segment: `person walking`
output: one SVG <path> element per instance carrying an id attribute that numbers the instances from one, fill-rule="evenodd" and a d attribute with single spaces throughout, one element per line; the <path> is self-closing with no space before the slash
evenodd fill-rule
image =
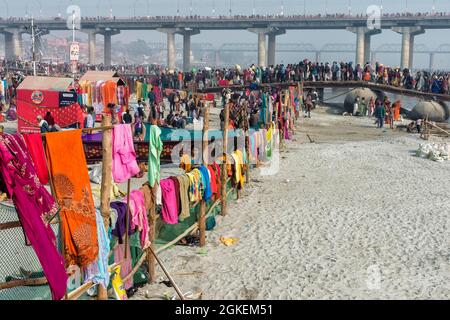
<path id="1" fill-rule="evenodd" d="M 418 119 L 417 121 L 416 119 L 416 127 L 419 134 L 421 133 L 422 119 Z"/>
<path id="2" fill-rule="evenodd" d="M 375 109 L 375 101 L 373 97 L 371 97 L 369 103 L 369 111 L 368 116 L 371 117 L 372 117 Z"/>
<path id="3" fill-rule="evenodd" d="M 384 124 L 384 120 L 386 112 L 383 104 L 379 103 L 376 107 L 374 113 L 375 116 L 377 120 L 377 128 L 383 128 Z"/>
<path id="4" fill-rule="evenodd" d="M 354 101 L 353 107 L 353 111 L 352 115 L 355 116 L 356 116 L 359 109 L 359 97 L 356 97 Z"/>
<path id="5" fill-rule="evenodd" d="M 359 116 L 364 117 L 362 116 L 366 116 L 367 110 L 367 106 L 365 101 L 365 97 L 362 97 L 362 98 L 359 108 L 360 112 Z"/>

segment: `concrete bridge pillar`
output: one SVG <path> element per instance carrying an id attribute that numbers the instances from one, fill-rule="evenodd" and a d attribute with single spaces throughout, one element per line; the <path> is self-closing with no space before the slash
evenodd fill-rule
<path id="1" fill-rule="evenodd" d="M 220 66 L 221 62 L 220 59 L 221 61 L 220 54 L 220 50 L 216 50 L 215 53 L 215 65 L 216 67 Z"/>
<path id="2" fill-rule="evenodd" d="M 170 69 L 174 70 L 176 66 L 176 53 L 175 38 L 175 34 L 179 32 L 180 32 L 180 30 L 176 28 L 161 28 L 156 30 L 160 32 L 166 33 L 167 37 L 167 65 L 168 69 Z"/>
<path id="3" fill-rule="evenodd" d="M 262 67 L 266 67 L 266 37 L 267 29 L 263 28 L 255 28 L 253 29 L 249 29 L 250 32 L 255 33 L 258 35 L 258 66 Z"/>
<path id="4" fill-rule="evenodd" d="M 22 57 L 23 52 L 22 39 L 22 35 L 24 32 L 24 30 L 17 28 L 7 28 L 2 30 L 2 32 L 5 36 L 5 55 L 7 59 L 21 59 Z"/>
<path id="5" fill-rule="evenodd" d="M 180 34 L 183 36 L 183 70 L 185 71 L 189 71 L 191 67 L 191 36 L 196 35 L 200 33 L 200 30 L 184 30 L 182 31 L 176 32 Z"/>
<path id="6" fill-rule="evenodd" d="M 356 44 L 357 42 L 357 47 L 355 64 L 358 65 L 359 63 L 362 67 L 367 63 L 365 62 L 370 62 L 371 38 L 369 38 L 373 35 L 381 33 L 381 30 L 375 29 L 369 29 L 366 27 L 348 27 L 347 30 L 357 35 Z"/>
<path id="7" fill-rule="evenodd" d="M 364 66 L 366 62 L 367 63 L 371 63 L 371 35 L 367 34 L 365 34 L 364 52 L 364 64 L 360 66 Z"/>
<path id="8" fill-rule="evenodd" d="M 82 30 L 82 32 L 86 33 L 88 36 L 88 63 L 92 65 L 95 65 L 96 63 L 96 35 L 98 31 L 99 30 L 89 29 L 87 30 Z"/>
<path id="9" fill-rule="evenodd" d="M 429 67 L 430 71 L 433 71 L 434 70 L 435 62 L 435 54 L 433 51 L 431 54 L 430 52 Z"/>
<path id="10" fill-rule="evenodd" d="M 112 36 L 120 33 L 120 30 L 112 29 L 107 29 L 97 32 L 101 34 L 104 36 L 104 65 L 106 66 L 110 66 L 112 62 L 112 40 L 111 38 Z"/>
<path id="11" fill-rule="evenodd" d="M 5 51 L 5 56 L 7 60 L 9 60 L 14 59 L 14 55 L 13 40 L 13 35 L 9 33 L 2 33 L 4 34 L 5 42 L 5 47 L 4 45 Z"/>
<path id="12" fill-rule="evenodd" d="M 320 51 L 316 51 L 316 55 L 315 53 L 316 59 L 316 63 L 319 63 L 321 59 L 321 52 Z"/>
<path id="13" fill-rule="evenodd" d="M 277 64 L 276 63 L 276 36 L 283 34 L 285 34 L 286 30 L 275 30 L 267 33 L 268 37 L 268 66 Z"/>
<path id="14" fill-rule="evenodd" d="M 414 40 L 414 36 L 422 34 L 426 31 L 421 27 L 414 26 L 416 27 L 396 27 L 392 28 L 393 31 L 398 33 L 402 35 L 402 42 L 401 65 L 401 69 L 406 69 L 404 68 L 411 69 L 413 66 L 413 60 Z"/>

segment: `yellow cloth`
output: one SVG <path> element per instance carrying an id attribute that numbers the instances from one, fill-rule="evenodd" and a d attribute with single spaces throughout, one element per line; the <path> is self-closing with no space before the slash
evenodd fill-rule
<path id="1" fill-rule="evenodd" d="M 140 81 L 136 81 L 135 90 L 136 88 L 136 99 L 138 99 L 138 100 L 142 98 L 142 83 Z"/>
<path id="2" fill-rule="evenodd" d="M 190 178 L 186 175 L 182 175 L 177 177 L 178 182 L 179 180 L 180 188 L 180 189 L 181 211 L 180 213 L 179 218 L 180 223 L 181 222 L 190 216 L 189 195 Z"/>
<path id="3" fill-rule="evenodd" d="M 178 166 L 187 172 L 190 172 L 191 170 L 191 159 L 188 154 L 183 154 L 183 155 L 180 160 L 180 165 Z"/>
<path id="4" fill-rule="evenodd" d="M 236 150 L 232 155 L 233 158 L 235 163 L 235 180 L 239 185 L 241 189 L 244 187 L 245 181 L 244 166 L 243 155 L 241 151 L 240 150 Z"/>
<path id="5" fill-rule="evenodd" d="M 238 242 L 239 238 L 232 238 L 224 237 L 220 237 L 220 240 L 224 245 L 229 246 L 236 244 Z"/>

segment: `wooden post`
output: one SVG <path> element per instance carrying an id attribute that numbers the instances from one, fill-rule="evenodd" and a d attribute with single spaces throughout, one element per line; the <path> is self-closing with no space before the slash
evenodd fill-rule
<path id="1" fill-rule="evenodd" d="M 102 172 L 101 195 L 101 206 L 100 210 L 106 231 L 109 227 L 110 215 L 110 198 L 112 186 L 112 129 L 107 129 L 102 131 Z M 108 300 L 107 288 L 106 288 L 99 284 L 98 287 L 98 291 L 97 300 Z M 107 127 L 111 126 L 111 115 L 103 115 L 102 120 L 102 127 Z"/>
<path id="2" fill-rule="evenodd" d="M 156 235 L 155 236 L 156 212 L 156 186 L 151 189 L 152 197 L 153 201 L 154 199 L 152 208 L 150 208 L 149 213 L 149 241 L 151 242 L 150 247 L 152 248 L 147 249 L 147 253 L 148 275 L 148 283 L 152 283 L 156 282 L 156 268 L 155 257 L 152 252 L 152 250 L 155 251 L 156 249 L 154 244 Z"/>
<path id="3" fill-rule="evenodd" d="M 249 184 L 250 180 L 250 164 L 251 166 L 250 157 L 250 137 L 249 135 L 250 127 L 248 115 L 248 104 L 246 101 L 245 106 L 245 148 L 247 164 L 246 169 L 246 183 Z"/>
<path id="4" fill-rule="evenodd" d="M 209 138 L 208 140 L 209 120 L 209 108 L 205 107 L 204 113 L 203 126 L 202 152 L 203 158 L 203 165 L 207 166 L 209 161 L 209 151 L 208 146 Z M 202 199 L 200 203 L 199 223 L 200 239 L 200 247 L 205 246 L 206 242 L 206 200 Z"/>
<path id="5" fill-rule="evenodd" d="M 221 213 L 224 217 L 227 213 L 227 175 L 228 177 L 227 170 L 227 161 L 228 139 L 229 114 L 229 105 L 227 102 L 224 107 L 224 119 L 223 142 L 223 161 L 221 171 L 221 194 L 222 198 L 221 205 Z"/>
<path id="6" fill-rule="evenodd" d="M 128 250 L 129 244 L 129 231 L 128 233 L 129 227 L 129 213 L 130 205 L 129 207 L 130 201 L 131 183 L 131 179 L 128 179 L 127 186 L 127 200 L 126 205 L 127 203 L 126 210 L 126 220 L 125 239 L 125 251 L 124 258 L 127 260 L 129 248 Z"/>

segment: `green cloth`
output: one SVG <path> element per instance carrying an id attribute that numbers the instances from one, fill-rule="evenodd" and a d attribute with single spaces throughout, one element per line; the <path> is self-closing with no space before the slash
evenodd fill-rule
<path id="1" fill-rule="evenodd" d="M 161 129 L 155 125 L 150 126 L 149 148 L 148 171 L 148 180 L 151 187 L 154 187 L 156 182 L 160 182 L 160 158 L 163 148 L 163 144 L 161 138 Z"/>
<path id="2" fill-rule="evenodd" d="M 144 100 L 145 101 L 148 97 L 148 85 L 145 83 L 143 83 L 141 88 L 141 92 L 142 100 Z"/>

